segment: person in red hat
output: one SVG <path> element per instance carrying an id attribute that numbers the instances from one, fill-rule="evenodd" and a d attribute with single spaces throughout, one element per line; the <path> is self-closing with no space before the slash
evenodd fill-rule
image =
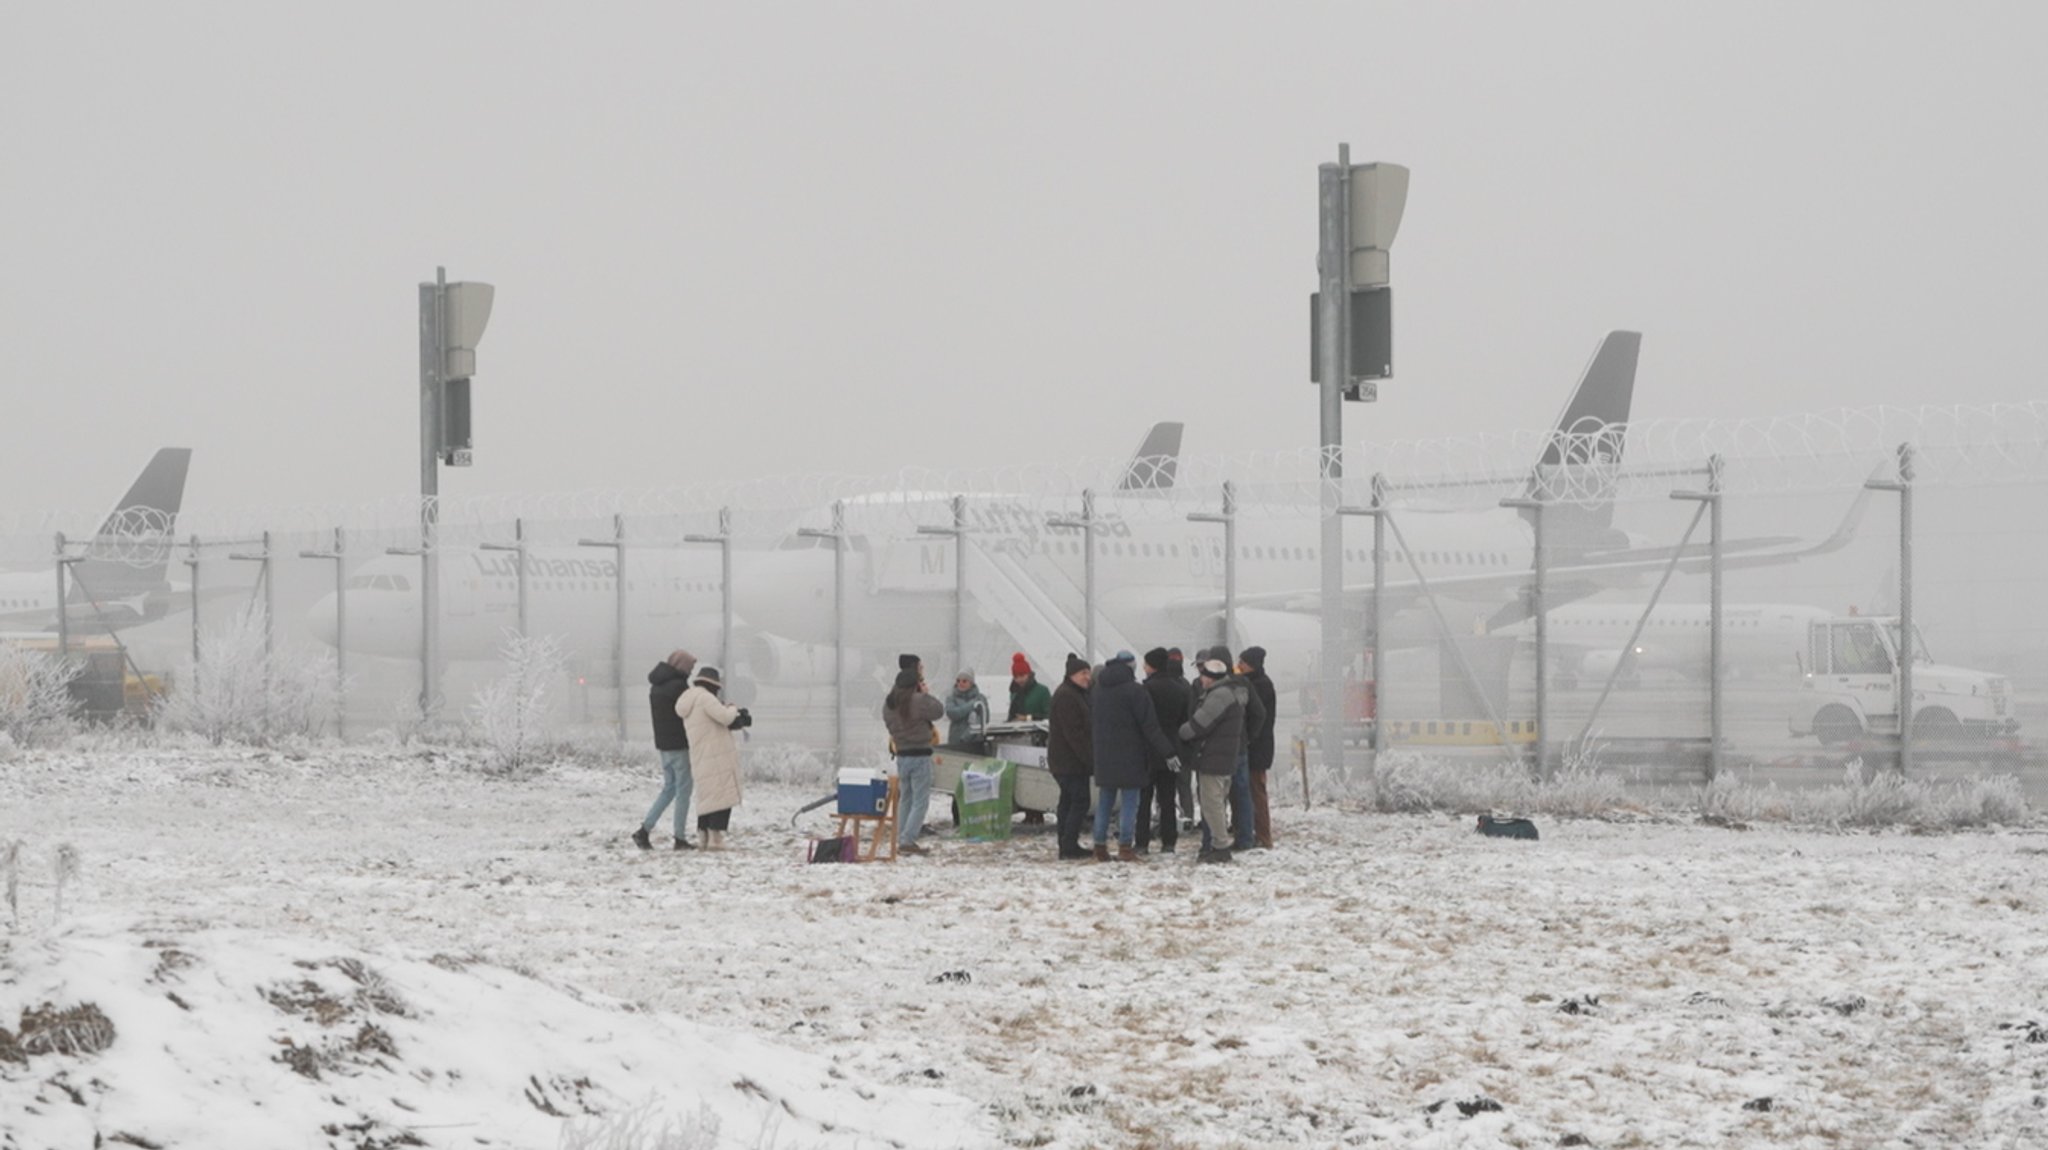
<path id="1" fill-rule="evenodd" d="M 1051 706 L 1051 692 L 1037 681 L 1031 665 L 1023 652 L 1013 654 L 1011 672 L 1009 721 L 1045 720 L 1049 717 Z"/>

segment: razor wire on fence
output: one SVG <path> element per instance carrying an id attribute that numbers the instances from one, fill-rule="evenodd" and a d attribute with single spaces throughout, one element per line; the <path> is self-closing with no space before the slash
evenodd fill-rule
<path id="1" fill-rule="evenodd" d="M 1368 500 L 1372 475 L 1382 475 L 1401 501 L 1412 505 L 1475 506 L 1511 495 L 1559 503 L 1663 498 L 1674 472 L 1699 471 L 1716 455 L 1726 463 L 1721 489 L 1731 494 L 1794 493 L 1854 487 L 1894 461 L 1899 444 L 1912 444 L 1922 486 L 2003 484 L 2048 479 L 2048 402 L 1970 406 L 1850 409 L 1763 418 L 1649 420 L 1573 433 L 1531 431 L 1357 444 L 1344 450 L 1342 494 L 1348 503 Z M 478 538 L 517 519 L 533 523 L 671 519 L 677 535 L 704 528 L 723 508 L 739 514 L 749 534 L 786 533 L 803 516 L 842 500 L 866 513 L 890 509 L 910 523 L 931 523 L 953 495 L 1003 497 L 1071 510 L 1084 490 L 1127 494 L 1125 513 L 1174 517 L 1215 500 L 1225 480 L 1234 484 L 1241 502 L 1272 514 L 1318 515 L 1325 482 L 1318 449 L 1087 460 L 954 469 L 910 467 L 883 474 L 793 474 L 675 487 L 439 497 L 435 505 L 440 530 L 451 540 Z M 419 496 L 395 496 L 364 503 L 186 510 L 178 518 L 177 537 L 246 536 L 263 530 L 310 533 L 344 527 L 368 543 L 396 546 L 419 540 L 422 514 Z M 170 535 L 163 514 L 140 508 L 118 511 L 92 536 L 95 516 L 56 512 L 0 514 L 0 536 L 93 537 L 106 559 L 150 563 Z"/>

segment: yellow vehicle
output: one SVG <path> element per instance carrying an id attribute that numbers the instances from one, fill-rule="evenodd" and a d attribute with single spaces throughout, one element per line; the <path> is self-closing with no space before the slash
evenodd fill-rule
<path id="1" fill-rule="evenodd" d="M 163 697 L 168 685 L 165 676 L 152 673 L 138 673 L 125 649 L 112 636 L 104 634 L 72 635 L 67 649 L 69 658 L 79 669 L 70 684 L 71 693 L 78 702 L 80 715 L 94 722 L 111 722 L 125 715 L 147 720 L 153 705 Z M 0 633 L 0 642 L 15 648 L 56 656 L 59 652 L 58 636 L 48 632 Z"/>

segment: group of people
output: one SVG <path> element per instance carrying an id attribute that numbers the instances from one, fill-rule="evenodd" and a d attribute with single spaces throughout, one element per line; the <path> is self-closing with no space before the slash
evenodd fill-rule
<path id="1" fill-rule="evenodd" d="M 652 725 L 663 776 L 663 787 L 631 839 L 641 850 L 652 849 L 652 833 L 666 809 L 673 808 L 673 850 L 696 849 L 685 836 L 686 815 L 694 796 L 698 811 L 697 826 L 704 849 L 723 850 L 732 810 L 742 801 L 738 749 L 734 734 L 753 725 L 748 708 L 733 706 L 720 698 L 723 686 L 718 669 L 698 666 L 695 656 L 679 648 L 658 664 L 648 675 Z"/>
<path id="2" fill-rule="evenodd" d="M 1189 683 L 1179 650 L 1155 647 L 1144 656 L 1144 678 L 1138 679 L 1135 654 L 1121 650 L 1098 670 L 1070 653 L 1061 685 L 1050 696 L 1047 763 L 1060 788 L 1056 813 L 1059 859 L 1140 862 L 1149 854 L 1155 831 L 1161 852 L 1175 852 L 1180 826 L 1176 808 L 1199 807 L 1200 863 L 1230 863 L 1234 851 L 1273 846 L 1266 780 L 1274 758 L 1275 689 L 1264 669 L 1265 649 L 1248 646 L 1235 661 L 1224 646 L 1197 652 L 1195 681 Z M 1090 781 L 1095 787 L 1091 847 L 1081 848 L 1081 823 L 1088 816 Z M 1115 855 L 1111 854 L 1110 823 L 1116 817 Z"/>
<path id="3" fill-rule="evenodd" d="M 1266 778 L 1274 759 L 1275 687 L 1265 671 L 1265 649 L 1247 646 L 1235 660 L 1219 645 L 1196 653 L 1196 677 L 1190 683 L 1180 649 L 1157 647 L 1146 653 L 1141 681 L 1134 653 L 1121 650 L 1099 669 L 1070 653 L 1058 689 L 1048 691 L 1022 652 L 1012 657 L 1007 720 L 1048 722 L 1047 761 L 1060 790 L 1055 815 L 1060 860 L 1144 861 L 1156 837 L 1161 852 L 1175 852 L 1183 814 L 1199 814 L 1200 862 L 1230 862 L 1234 851 L 1273 846 Z M 735 733 L 752 725 L 749 711 L 723 701 L 720 673 L 677 649 L 648 673 L 651 718 L 664 786 L 631 838 L 640 849 L 653 849 L 652 834 L 665 811 L 673 808 L 673 850 L 722 849 L 732 810 L 741 802 L 741 782 Z M 987 723 L 994 712 L 972 669 L 962 669 L 944 701 L 929 693 L 921 658 L 906 653 L 882 708 L 899 779 L 898 853 L 926 854 L 918 840 L 928 816 L 939 719 L 949 721 L 945 743 L 962 744 Z M 685 838 L 685 819 L 694 798 L 701 845 Z M 1090 782 L 1095 786 L 1091 846 L 1080 845 L 1082 823 L 1090 814 Z M 1116 820 L 1115 853 L 1111 853 L 1111 819 Z"/>

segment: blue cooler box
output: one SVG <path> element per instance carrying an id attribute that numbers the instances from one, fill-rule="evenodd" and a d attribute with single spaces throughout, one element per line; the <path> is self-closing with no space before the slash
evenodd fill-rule
<path id="1" fill-rule="evenodd" d="M 865 772 L 858 772 L 856 777 L 843 773 L 837 784 L 837 812 L 842 815 L 878 815 L 883 813 L 887 798 L 888 781 L 886 777 L 875 777 Z"/>

